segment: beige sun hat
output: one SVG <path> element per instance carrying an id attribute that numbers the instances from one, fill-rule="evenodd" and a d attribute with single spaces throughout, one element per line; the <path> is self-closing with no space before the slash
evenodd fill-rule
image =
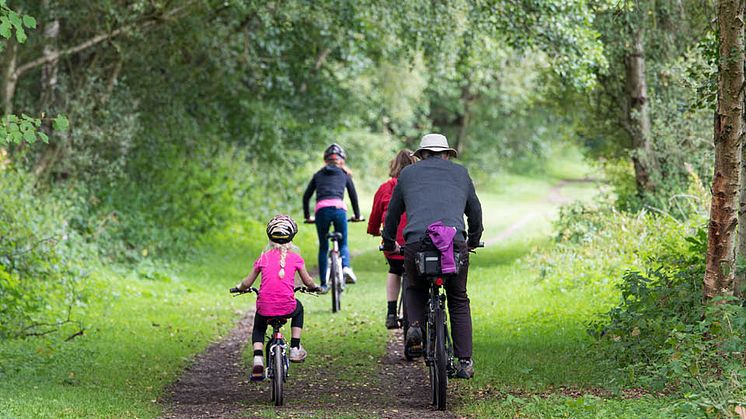
<path id="1" fill-rule="evenodd" d="M 424 135 L 421 139 L 419 148 L 412 154 L 416 157 L 421 158 L 421 151 L 426 150 L 437 152 L 448 151 L 451 157 L 457 157 L 457 151 L 449 146 L 447 139 L 444 135 L 432 133 Z"/>

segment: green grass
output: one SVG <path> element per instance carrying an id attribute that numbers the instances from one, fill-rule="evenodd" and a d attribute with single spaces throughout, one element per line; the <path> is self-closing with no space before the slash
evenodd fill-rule
<path id="1" fill-rule="evenodd" d="M 160 406 L 155 401 L 162 394 L 164 387 L 175 379 L 194 354 L 199 352 L 220 335 L 230 329 L 243 302 L 229 297 L 226 291 L 243 273 L 240 268 L 250 262 L 239 263 L 244 257 L 227 248 L 223 253 L 204 257 L 179 269 L 154 266 L 143 266 L 130 273 L 121 273 L 101 268 L 92 280 L 97 283 L 98 295 L 81 319 L 87 329 L 84 335 L 66 343 L 54 338 L 4 341 L 0 345 L 0 417 L 156 417 L 160 412 Z"/>

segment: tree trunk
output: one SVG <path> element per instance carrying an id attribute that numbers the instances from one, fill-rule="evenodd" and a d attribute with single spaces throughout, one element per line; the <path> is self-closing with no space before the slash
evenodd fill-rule
<path id="1" fill-rule="evenodd" d="M 734 289 L 735 257 L 735 245 L 740 187 L 741 141 L 743 133 L 744 35 L 744 0 L 721 0 L 718 5 L 719 44 L 718 83 L 718 98 L 714 124 L 715 164 L 712 189 L 712 199 L 708 229 L 708 243 L 704 281 L 704 296 L 708 299 L 720 295 L 732 295 Z"/>
<path id="2" fill-rule="evenodd" d="M 9 115 L 13 113 L 13 100 L 17 78 L 15 74 L 17 62 L 17 42 L 12 39 L 7 42 L 5 66 L 3 77 L 3 109 L 4 115 Z"/>
<path id="3" fill-rule="evenodd" d="M 466 139 L 471 117 L 471 106 L 474 100 L 474 96 L 470 92 L 470 85 L 468 84 L 462 88 L 462 93 L 460 98 L 463 106 L 463 112 L 458 119 L 458 127 L 454 147 L 460 156 L 464 150 L 466 145 Z"/>
<path id="4" fill-rule="evenodd" d="M 59 19 L 54 19 L 47 23 L 44 28 L 44 45 L 42 55 L 45 60 L 42 66 L 40 83 L 41 85 L 40 108 L 48 111 L 52 108 L 55 97 L 55 93 L 57 85 L 58 75 L 59 52 L 57 47 L 60 27 Z M 61 150 L 64 150 L 64 145 L 57 141 L 50 141 L 48 144 L 44 145 L 42 153 L 33 170 L 34 174 L 41 180 L 45 179 L 62 155 Z M 45 134 L 51 138 L 53 134 L 49 122 L 42 123 L 41 129 Z M 64 136 L 57 136 L 63 142 Z M 44 7 L 48 7 L 47 0 Z"/>
<path id="5" fill-rule="evenodd" d="M 653 192 L 656 188 L 655 179 L 658 169 L 657 159 L 652 146 L 650 121 L 645 70 L 644 43 L 644 30 L 640 28 L 635 31 L 632 47 L 625 58 L 626 83 L 629 105 L 626 114 L 627 120 L 625 126 L 632 140 L 632 158 L 634 166 L 637 188 L 640 193 Z"/>

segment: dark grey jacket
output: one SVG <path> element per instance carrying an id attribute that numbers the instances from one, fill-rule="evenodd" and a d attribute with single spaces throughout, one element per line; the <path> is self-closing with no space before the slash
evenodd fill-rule
<path id="1" fill-rule="evenodd" d="M 389 204 L 385 219 L 383 233 L 384 247 L 392 248 L 401 214 L 406 211 L 407 225 L 404 230 L 404 238 L 407 243 L 415 242 L 425 237 L 428 225 L 440 220 L 446 225 L 456 227 L 457 231 L 456 240 L 467 240 L 469 244 L 474 246 L 479 243 L 483 230 L 481 205 L 470 177 L 466 168 L 450 161 L 435 156 L 406 167 L 401 172 Z M 468 220 L 468 237 L 465 229 L 464 214 Z"/>

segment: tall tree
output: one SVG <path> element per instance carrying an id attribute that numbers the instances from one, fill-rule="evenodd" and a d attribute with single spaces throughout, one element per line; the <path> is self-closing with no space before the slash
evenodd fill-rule
<path id="1" fill-rule="evenodd" d="M 632 157 L 638 191 L 642 193 L 655 191 L 655 183 L 654 179 L 659 169 L 652 143 L 651 134 L 651 125 L 647 92 L 647 81 L 645 71 L 644 27 L 639 27 L 634 30 L 633 40 L 624 60 L 626 72 L 626 87 L 628 98 L 628 102 L 625 112 L 626 121 L 624 125 L 632 141 Z"/>
<path id="2" fill-rule="evenodd" d="M 721 0 L 718 5 L 719 47 L 718 74 L 718 95 L 714 126 L 715 160 L 714 174 L 712 184 L 712 200 L 708 230 L 708 242 L 704 283 L 704 296 L 709 299 L 718 295 L 731 295 L 734 289 L 735 257 L 735 245 L 739 200 L 741 151 L 744 128 L 743 90 L 744 82 L 744 0 Z"/>

